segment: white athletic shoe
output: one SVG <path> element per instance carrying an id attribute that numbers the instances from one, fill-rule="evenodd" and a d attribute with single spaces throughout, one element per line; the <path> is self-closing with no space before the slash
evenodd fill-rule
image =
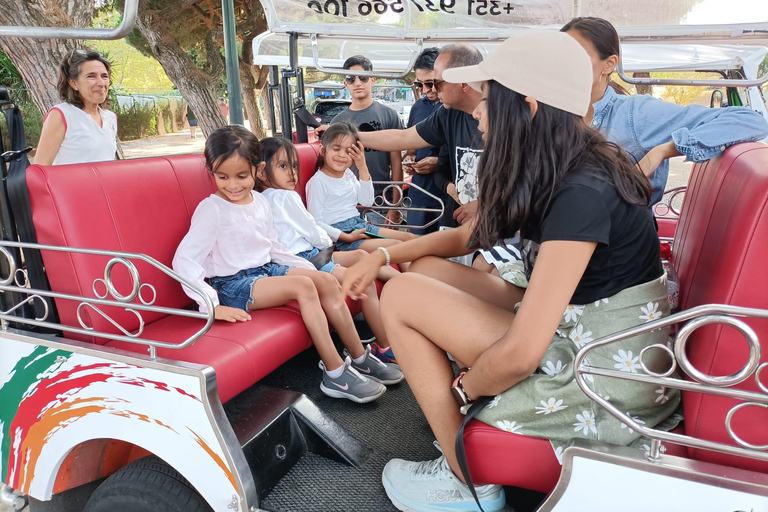
<path id="1" fill-rule="evenodd" d="M 413 462 L 397 459 L 389 460 L 382 473 L 382 483 L 388 496 L 397 509 L 406 512 L 470 512 L 480 511 L 468 486 L 456 477 L 444 456 L 431 461 Z M 499 512 L 507 510 L 505 494 L 502 485 L 487 485 L 475 488 L 484 512 Z"/>

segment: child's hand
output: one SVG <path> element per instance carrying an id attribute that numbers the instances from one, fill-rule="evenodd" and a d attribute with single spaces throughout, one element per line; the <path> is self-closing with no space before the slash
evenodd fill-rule
<path id="1" fill-rule="evenodd" d="M 338 236 L 340 241 L 350 243 L 359 240 L 369 239 L 366 233 L 364 228 L 360 228 L 362 229 L 355 230 L 349 233 L 342 233 Z"/>
<path id="2" fill-rule="evenodd" d="M 352 159 L 357 168 L 361 175 L 364 173 L 368 175 L 368 170 L 365 158 L 365 149 L 362 142 L 358 141 L 355 145 L 350 146 L 347 151 L 349 155 Z"/>
<path id="3" fill-rule="evenodd" d="M 216 320 L 222 320 L 234 323 L 234 322 L 241 321 L 243 322 L 251 320 L 251 316 L 243 310 L 235 308 L 219 305 L 214 309 L 214 315 Z"/>

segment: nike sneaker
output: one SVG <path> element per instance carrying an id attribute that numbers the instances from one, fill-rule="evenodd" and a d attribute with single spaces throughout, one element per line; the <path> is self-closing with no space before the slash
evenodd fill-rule
<path id="1" fill-rule="evenodd" d="M 358 364 L 351 360 L 352 367 L 360 374 L 372 380 L 385 385 L 391 385 L 396 384 L 402 381 L 404 377 L 398 366 L 394 364 L 386 364 L 379 359 L 373 354 L 369 344 L 365 349 L 365 358 L 362 363 Z M 349 357 L 349 353 L 345 349 L 344 354 Z"/>
<path id="2" fill-rule="evenodd" d="M 378 382 L 363 376 L 354 369 L 351 365 L 351 361 L 348 356 L 344 362 L 344 370 L 340 376 L 334 379 L 329 376 L 323 362 L 320 361 L 319 366 L 323 371 L 323 375 L 320 388 L 323 393 L 334 398 L 345 398 L 358 403 L 366 403 L 375 400 L 384 394 L 386 390 L 385 386 Z"/>

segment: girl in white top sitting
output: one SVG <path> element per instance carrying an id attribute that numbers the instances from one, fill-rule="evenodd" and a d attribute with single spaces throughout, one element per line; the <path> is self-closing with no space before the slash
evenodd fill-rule
<path id="1" fill-rule="evenodd" d="M 299 158 L 295 147 L 292 142 L 284 138 L 266 138 L 261 140 L 262 152 L 265 165 L 258 171 L 256 187 L 269 201 L 272 208 L 273 219 L 278 239 L 290 252 L 314 263 L 322 271 L 330 273 L 343 283 L 347 267 L 357 262 L 367 253 L 362 250 L 335 252 L 329 258 L 323 258 L 324 254 L 333 248 L 333 243 L 323 228 L 319 226 L 313 217 L 307 210 L 295 188 L 298 180 Z M 371 283 L 365 290 L 366 299 L 362 301 L 363 313 L 377 340 L 371 344 L 371 352 L 385 363 L 397 363 L 386 336 L 380 316 L 378 294 L 375 284 Z M 397 379 L 403 375 L 398 371 Z"/>
<path id="2" fill-rule="evenodd" d="M 359 141 L 358 129 L 348 122 L 341 122 L 330 126 L 323 134 L 321 144 L 320 155 L 317 166 L 318 170 L 306 184 L 307 209 L 335 243 L 337 251 L 350 251 L 361 249 L 369 253 L 379 247 L 389 247 L 402 241 L 413 239 L 415 235 L 391 229 L 377 227 L 365 222 L 357 210 L 357 204 L 368 207 L 374 204 L 374 187 L 365 161 L 363 144 Z M 379 276 L 385 280 L 395 276 L 397 272 L 388 272 Z M 349 167 L 354 162 L 359 172 L 359 180 Z"/>
<path id="3" fill-rule="evenodd" d="M 206 168 L 214 175 L 218 191 L 199 203 L 192 217 L 190 230 L 181 242 L 173 259 L 173 269 L 206 293 L 215 307 L 215 319 L 232 322 L 252 320 L 249 311 L 284 305 L 297 300 L 302 318 L 321 359 L 320 366 L 323 370 L 321 389 L 326 395 L 362 403 L 377 399 L 387 390 L 381 383 L 373 380 L 385 365 L 363 348 L 346 304 L 334 307 L 341 299 L 339 295 L 340 285 L 332 275 L 316 271 L 312 263 L 289 252 L 277 239 L 268 200 L 253 190 L 257 171 L 262 167 L 260 144 L 254 135 L 242 126 L 230 125 L 217 130 L 207 139 L 205 151 Z M 350 355 L 344 361 L 337 352 L 328 330 L 328 323 L 336 330 Z M 205 312 L 205 303 L 199 294 L 185 287 L 185 291 Z"/>
<path id="4" fill-rule="evenodd" d="M 113 112 L 100 108 L 107 98 L 110 81 L 111 65 L 99 52 L 77 49 L 67 56 L 60 65 L 57 89 L 63 102 L 52 107 L 45 118 L 34 162 L 40 165 L 57 165 L 115 160 L 117 145 L 117 117 Z"/>

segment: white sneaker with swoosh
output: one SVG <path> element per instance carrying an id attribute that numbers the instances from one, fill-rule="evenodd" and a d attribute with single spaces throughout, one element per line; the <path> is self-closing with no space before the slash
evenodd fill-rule
<path id="1" fill-rule="evenodd" d="M 366 403 L 375 400 L 384 394 L 386 387 L 380 383 L 366 377 L 362 375 L 351 366 L 351 361 L 348 356 L 344 361 L 344 370 L 340 376 L 336 378 L 331 378 L 327 372 L 324 363 L 321 361 L 318 366 L 324 371 L 320 388 L 323 393 L 334 398 L 345 398 L 358 403 Z"/>

